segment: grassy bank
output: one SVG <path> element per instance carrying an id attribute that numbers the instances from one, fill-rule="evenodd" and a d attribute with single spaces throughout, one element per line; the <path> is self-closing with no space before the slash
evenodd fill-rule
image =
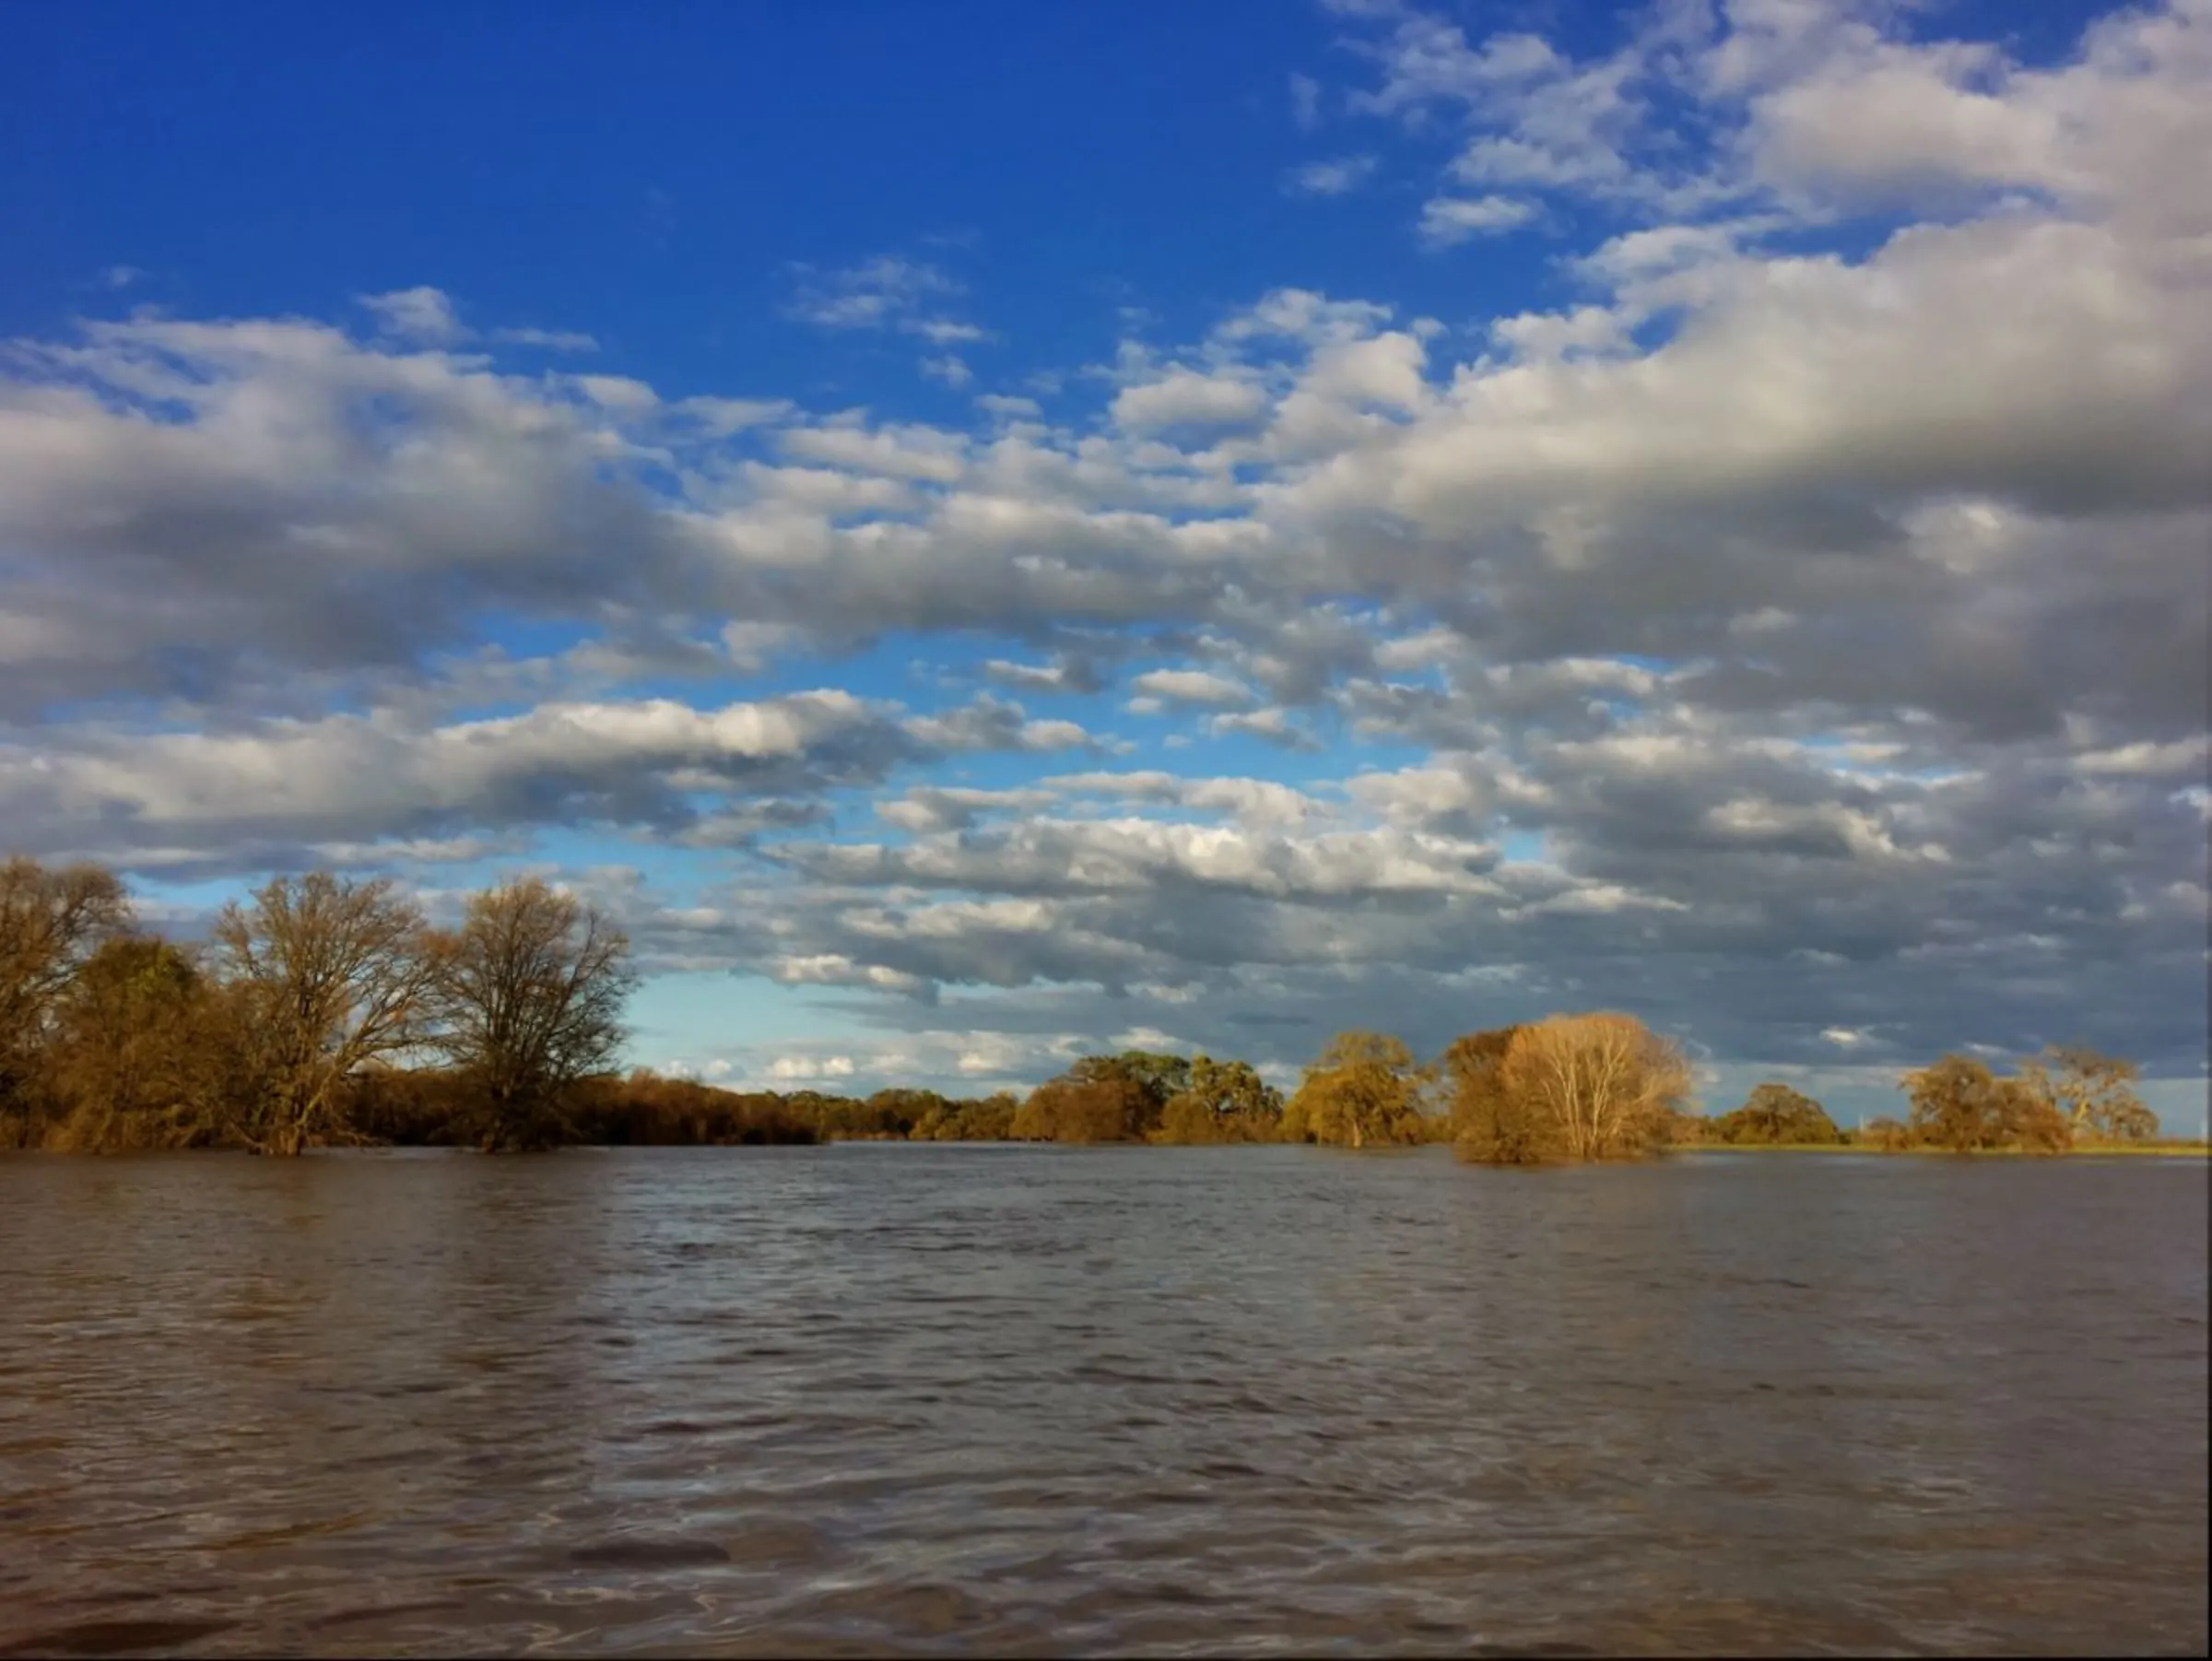
<path id="1" fill-rule="evenodd" d="M 2098 1145 L 2075 1148 L 2054 1152 L 2015 1148 L 1959 1150 L 1931 1146 L 1884 1149 L 1864 1144 L 1838 1143 L 1786 1144 L 1737 1144 L 1706 1143 L 1678 1145 L 1673 1151 L 1696 1154 L 1823 1154 L 1909 1155 L 1945 1157 L 2061 1159 L 2102 1158 L 2154 1158 L 2205 1159 L 2212 1156 L 2212 1142 L 2174 1142 L 2169 1143 Z"/>

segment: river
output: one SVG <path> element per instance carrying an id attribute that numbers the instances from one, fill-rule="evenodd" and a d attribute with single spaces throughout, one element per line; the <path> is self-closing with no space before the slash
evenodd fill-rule
<path id="1" fill-rule="evenodd" d="M 817 1149 L 596 1151 L 504 1160 L 442 1152 L 360 1152 L 281 1162 L 227 1156 L 0 1157 L 0 1653 L 912 1655 L 1654 1653 L 2205 1653 L 2207 1642 L 2206 1169 L 2200 1161 L 1695 1155 L 1648 1167 L 1499 1172 L 1421 1153 L 848 1145 Z"/>

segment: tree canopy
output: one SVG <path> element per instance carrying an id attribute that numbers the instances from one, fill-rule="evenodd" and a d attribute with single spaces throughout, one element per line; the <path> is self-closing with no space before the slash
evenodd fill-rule
<path id="1" fill-rule="evenodd" d="M 1712 1121 L 1711 1131 L 1716 1140 L 1736 1145 L 1823 1145 L 1841 1142 L 1842 1134 L 1820 1103 L 1786 1084 L 1770 1080 L 1755 1087 L 1742 1106 Z"/>
<path id="2" fill-rule="evenodd" d="M 1290 1138 L 1358 1149 L 1372 1145 L 1414 1144 L 1432 1139 L 1422 1097 L 1430 1078 L 1402 1039 L 1364 1030 L 1338 1032 L 1307 1068 L 1299 1088 L 1284 1110 L 1285 1133 Z"/>

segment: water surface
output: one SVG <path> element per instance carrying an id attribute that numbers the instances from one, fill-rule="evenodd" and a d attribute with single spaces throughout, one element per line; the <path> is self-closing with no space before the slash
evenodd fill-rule
<path id="1" fill-rule="evenodd" d="M 0 1652 L 239 1654 L 1465 1654 L 1470 1651 L 2204 1653 L 2207 1640 L 2206 1168 L 2194 1162 L 1706 1156 L 1645 1167 L 1529 1173 L 1460 1168 L 1443 1155 L 854 1145 L 808 1149 L 585 1151 L 507 1160 L 431 1151 L 309 1158 L 0 1159 Z"/>

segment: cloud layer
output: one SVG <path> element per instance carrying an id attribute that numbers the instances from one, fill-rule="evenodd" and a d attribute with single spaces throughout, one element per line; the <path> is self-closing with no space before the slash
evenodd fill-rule
<path id="1" fill-rule="evenodd" d="M 1662 6 L 1589 62 L 1524 33 L 1484 40 L 1392 4 L 1340 8 L 1364 81 L 1292 86 L 1302 127 L 1341 108 L 1368 135 L 1289 176 L 1305 195 L 1383 187 L 1382 137 L 1402 126 L 1450 144 L 1406 235 L 1447 260 L 1494 236 L 1573 236 L 1559 302 L 1454 330 L 1373 298 L 1271 290 L 1173 348 L 1128 340 L 1111 363 L 1067 365 L 1072 395 L 994 385 L 947 348 L 987 340 L 937 266 L 895 257 L 794 276 L 795 320 L 918 341 L 973 418 L 942 425 L 734 385 L 706 397 L 570 368 L 590 336 L 518 326 L 475 334 L 435 287 L 370 297 L 355 320 L 123 316 L 6 348 L 0 383 L 0 819 L 33 852 L 97 854 L 142 873 L 239 876 L 308 858 L 438 865 L 529 852 L 549 833 L 598 838 L 600 876 L 662 967 L 742 967 L 839 994 L 881 1038 L 872 1058 L 804 1043 L 732 1065 L 781 1078 L 868 1077 L 905 1061 L 962 1078 L 1032 1077 L 1072 1045 L 1134 1031 L 1294 1063 L 1331 1027 L 1367 1020 L 1433 1046 L 1457 1031 L 1572 1005 L 1637 1009 L 1724 1063 L 1888 1069 L 1947 1047 L 2088 1039 L 2193 1074 L 2205 1055 L 2207 554 L 2212 543 L 2212 201 L 2196 179 L 2212 139 L 2212 7 L 2194 0 L 2100 20 L 2064 63 L 2023 67 L 1992 45 L 1908 38 L 1871 7 L 1746 0 L 1722 12 Z M 859 696 L 843 667 L 891 638 L 923 641 L 941 671 L 931 695 Z"/>

